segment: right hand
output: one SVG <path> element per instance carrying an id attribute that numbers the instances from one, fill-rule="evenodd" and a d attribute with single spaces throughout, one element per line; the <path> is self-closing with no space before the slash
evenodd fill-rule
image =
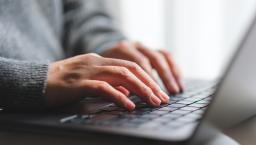
<path id="1" fill-rule="evenodd" d="M 48 106 L 50 107 L 67 104 L 71 102 L 78 101 L 84 97 L 102 96 L 129 110 L 133 110 L 135 108 L 135 104 L 130 100 L 129 100 L 127 92 L 131 92 L 137 95 L 143 101 L 152 106 L 157 107 L 162 103 L 168 103 L 169 98 L 143 69 L 135 63 L 129 61 L 117 59 L 107 58 L 102 57 L 96 54 L 85 54 L 52 63 L 49 67 L 46 91 L 46 97 L 48 101 Z"/>

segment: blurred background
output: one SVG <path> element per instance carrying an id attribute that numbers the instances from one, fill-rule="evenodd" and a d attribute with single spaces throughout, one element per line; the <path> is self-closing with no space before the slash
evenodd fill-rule
<path id="1" fill-rule="evenodd" d="M 254 14 L 256 4 L 256 0 L 182 0 L 107 0 L 109 4 L 109 8 L 112 12 L 117 21 L 117 24 L 128 37 L 133 40 L 138 40 L 149 46 L 153 49 L 167 49 L 172 52 L 180 69 L 184 77 L 192 78 L 213 79 L 219 76 L 235 50 L 240 40 L 247 28 Z"/>

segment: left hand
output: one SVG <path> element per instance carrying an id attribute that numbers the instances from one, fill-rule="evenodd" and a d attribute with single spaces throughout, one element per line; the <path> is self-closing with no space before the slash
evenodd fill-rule
<path id="1" fill-rule="evenodd" d="M 132 61 L 136 63 L 142 67 L 149 75 L 153 77 L 152 72 L 153 69 L 155 69 L 163 82 L 167 90 L 172 94 L 176 94 L 181 92 L 185 89 L 182 83 L 180 74 L 178 70 L 170 53 L 164 50 L 152 50 L 144 46 L 140 43 L 136 42 L 125 41 L 121 41 L 116 44 L 113 48 L 109 49 L 102 53 L 102 56 L 112 58 L 122 59 Z"/>

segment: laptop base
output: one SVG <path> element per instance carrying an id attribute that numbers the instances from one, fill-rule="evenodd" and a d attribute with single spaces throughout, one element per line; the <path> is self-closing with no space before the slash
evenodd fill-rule
<path id="1" fill-rule="evenodd" d="M 37 144 L 41 145 L 46 144 L 52 145 L 50 144 L 59 145 L 68 145 L 72 144 L 81 145 L 87 144 L 94 145 L 98 145 L 101 143 L 99 143 L 95 140 L 91 139 L 87 140 L 83 140 L 71 138 L 65 137 L 67 138 L 63 138 L 63 136 L 58 136 L 46 134 L 42 135 L 42 134 L 27 133 L 21 132 L 0 132 L 0 137 L 1 143 L 11 145 L 17 144 L 22 145 L 33 144 Z M 210 142 L 203 143 L 199 144 L 201 143 L 187 144 L 190 145 L 219 145 L 223 144 L 230 145 L 241 145 L 235 141 L 231 138 L 220 132 L 216 136 L 216 137 L 211 140 L 208 141 Z M 103 144 L 110 145 L 114 145 L 116 144 L 112 142 L 108 142 Z M 139 145 L 143 145 L 142 141 L 141 144 Z M 37 141 L 40 140 L 40 143 Z"/>

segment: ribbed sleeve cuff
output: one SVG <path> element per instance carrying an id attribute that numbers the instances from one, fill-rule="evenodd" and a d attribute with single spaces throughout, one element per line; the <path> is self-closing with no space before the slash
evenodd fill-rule
<path id="1" fill-rule="evenodd" d="M 25 62 L 5 59 L 5 60 L 0 61 L 0 69 L 1 67 L 0 78 L 1 82 L 0 87 L 2 93 L 1 98 L 1 108 L 8 110 L 28 110 L 26 111 L 41 110 L 46 107 L 46 100 L 44 96 L 44 93 L 46 85 L 47 74 L 48 68 L 48 64 L 43 63 L 39 63 Z"/>

